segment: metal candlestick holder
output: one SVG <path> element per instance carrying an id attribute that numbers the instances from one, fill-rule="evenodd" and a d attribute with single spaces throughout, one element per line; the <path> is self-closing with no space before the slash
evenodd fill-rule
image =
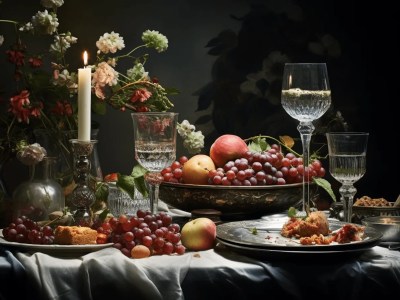
<path id="1" fill-rule="evenodd" d="M 95 144 L 98 140 L 82 141 L 74 139 L 70 140 L 72 146 L 72 150 L 74 157 L 74 179 L 77 185 L 72 193 L 71 200 L 72 204 L 77 208 L 74 214 L 74 221 L 75 225 L 86 226 L 91 226 L 92 222 L 92 217 L 90 207 L 96 201 L 95 193 L 90 186 L 90 176 L 91 164 L 89 158 L 93 150 Z"/>

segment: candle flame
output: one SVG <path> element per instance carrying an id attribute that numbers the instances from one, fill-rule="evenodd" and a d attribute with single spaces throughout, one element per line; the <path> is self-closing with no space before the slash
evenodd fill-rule
<path id="1" fill-rule="evenodd" d="M 84 65 L 85 67 L 88 63 L 88 55 L 87 51 L 84 51 L 83 55 Z"/>

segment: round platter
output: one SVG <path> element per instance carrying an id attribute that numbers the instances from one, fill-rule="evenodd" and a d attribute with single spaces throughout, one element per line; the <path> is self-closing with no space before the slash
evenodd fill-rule
<path id="1" fill-rule="evenodd" d="M 30 252 L 41 252 L 50 254 L 61 255 L 71 255 L 84 254 L 100 250 L 109 247 L 113 245 L 113 243 L 100 244 L 80 245 L 60 245 L 56 244 L 48 245 L 34 244 L 11 242 L 5 240 L 2 233 L 2 229 L 0 229 L 0 245 L 6 248 L 10 248 L 17 249 L 21 251 Z"/>
<path id="2" fill-rule="evenodd" d="M 221 224 L 217 226 L 217 238 L 219 242 L 227 247 L 247 254 L 251 254 L 259 256 L 306 255 L 310 256 L 340 254 L 360 252 L 364 251 L 378 244 L 379 244 L 383 234 L 372 228 L 365 227 L 364 235 L 362 240 L 344 244 L 339 244 L 335 242 L 328 245 L 301 245 L 298 240 L 281 236 L 280 231 L 284 223 L 284 219 L 278 219 L 274 221 L 270 221 L 263 219 L 258 220 L 238 221 Z M 342 227 L 346 223 L 329 220 L 330 231 L 334 231 Z"/>

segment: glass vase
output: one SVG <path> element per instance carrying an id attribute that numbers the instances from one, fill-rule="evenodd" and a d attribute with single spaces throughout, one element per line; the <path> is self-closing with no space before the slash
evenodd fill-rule
<path id="1" fill-rule="evenodd" d="M 65 204 L 65 199 L 62 187 L 54 178 L 53 168 L 57 158 L 51 157 L 45 157 L 42 161 L 35 165 L 29 166 L 29 170 L 30 176 L 28 180 L 20 184 L 14 191 L 12 197 L 12 204 L 13 218 L 15 218 L 23 215 L 35 221 L 47 220 L 50 213 L 56 211 L 63 211 Z"/>
<path id="2" fill-rule="evenodd" d="M 118 187 L 117 187 L 115 182 L 108 182 L 108 191 L 107 206 L 111 214 L 116 217 L 120 216 L 122 214 L 129 216 L 135 216 L 138 210 L 146 211 L 150 210 L 150 202 L 148 197 L 144 197 L 136 188 L 133 200 L 128 193 L 125 192 Z"/>

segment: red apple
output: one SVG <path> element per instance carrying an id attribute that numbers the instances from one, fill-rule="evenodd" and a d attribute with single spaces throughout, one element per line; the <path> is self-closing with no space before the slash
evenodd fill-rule
<path id="1" fill-rule="evenodd" d="M 209 156 L 202 154 L 197 154 L 189 159 L 183 166 L 182 173 L 182 178 L 184 183 L 189 184 L 199 184 L 204 185 L 208 183 L 208 174 L 210 170 L 214 170 L 215 166 L 213 160 Z"/>
<path id="2" fill-rule="evenodd" d="M 210 156 L 214 162 L 217 167 L 224 167 L 225 163 L 231 160 L 235 160 L 235 159 L 244 157 L 245 153 L 248 151 L 248 147 L 244 140 L 238 136 L 229 134 L 221 136 L 214 141 L 210 148 Z"/>
<path id="3" fill-rule="evenodd" d="M 216 235 L 216 225 L 211 219 L 203 217 L 194 219 L 188 222 L 182 227 L 181 232 L 181 242 L 187 249 L 196 251 L 207 250 L 213 248 L 215 243 Z"/>

